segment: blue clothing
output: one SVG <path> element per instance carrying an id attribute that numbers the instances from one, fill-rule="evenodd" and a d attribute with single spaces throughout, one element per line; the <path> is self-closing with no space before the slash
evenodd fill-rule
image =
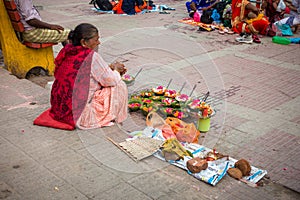
<path id="1" fill-rule="evenodd" d="M 300 44 L 300 37 L 298 38 L 290 38 L 291 43 Z"/>
<path id="2" fill-rule="evenodd" d="M 211 17 L 211 19 L 212 17 L 214 21 L 218 23 L 222 22 L 220 20 L 220 15 L 216 9 L 213 9 L 213 11 Z"/>
<path id="3" fill-rule="evenodd" d="M 186 2 L 186 7 L 188 12 L 192 11 L 191 10 L 190 5 L 193 1 L 196 5 L 197 10 L 199 10 L 199 9 L 207 7 L 211 5 L 217 1 L 215 0 L 193 0 L 189 2 Z"/>

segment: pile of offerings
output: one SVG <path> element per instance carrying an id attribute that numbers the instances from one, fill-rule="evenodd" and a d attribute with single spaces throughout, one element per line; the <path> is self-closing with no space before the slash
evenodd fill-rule
<path id="1" fill-rule="evenodd" d="M 128 103 L 128 107 L 130 112 L 135 112 L 140 110 L 143 114 L 143 115 L 147 116 L 149 112 L 153 111 L 157 111 L 165 117 L 175 117 L 179 119 L 184 119 L 188 117 L 205 118 L 209 118 L 213 116 L 215 112 L 211 106 L 204 101 L 195 98 L 195 99 L 185 94 L 181 94 L 175 90 L 168 89 L 163 86 L 159 86 L 150 89 L 146 89 L 139 92 L 130 96 Z"/>
<path id="2" fill-rule="evenodd" d="M 232 177 L 252 187 L 256 187 L 259 186 L 258 181 L 262 179 L 267 173 L 267 171 L 251 165 L 247 160 L 242 158 L 238 160 L 233 158 L 228 155 L 220 153 L 215 149 L 211 149 L 194 142 L 181 142 L 177 137 L 170 137 L 166 138 L 162 129 L 147 126 L 143 131 L 136 131 L 129 133 L 130 137 L 125 142 L 121 142 L 118 146 L 123 148 L 122 149 L 128 156 L 136 161 L 144 159 L 151 155 L 152 155 L 159 159 L 167 162 L 186 171 L 190 175 L 201 181 L 203 181 L 213 186 L 217 185 L 227 174 Z"/>
<path id="3" fill-rule="evenodd" d="M 154 156 L 162 160 L 167 161 L 173 165 L 186 170 L 189 174 L 202 181 L 214 186 L 227 174 L 232 177 L 252 187 L 256 187 L 258 186 L 257 182 L 267 174 L 267 171 L 256 167 L 251 165 L 247 160 L 243 159 L 237 160 L 229 156 L 218 152 L 214 149 L 211 149 L 201 145 L 193 143 L 182 143 L 178 142 L 176 138 L 172 138 L 164 141 L 161 148 Z"/>

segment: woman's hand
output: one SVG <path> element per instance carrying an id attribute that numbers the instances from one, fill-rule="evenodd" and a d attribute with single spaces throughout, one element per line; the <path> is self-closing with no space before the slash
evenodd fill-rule
<path id="1" fill-rule="evenodd" d="M 121 76 L 125 74 L 127 71 L 127 69 L 123 63 L 117 62 L 115 62 L 109 65 L 109 67 L 113 70 L 115 70 L 119 72 Z"/>

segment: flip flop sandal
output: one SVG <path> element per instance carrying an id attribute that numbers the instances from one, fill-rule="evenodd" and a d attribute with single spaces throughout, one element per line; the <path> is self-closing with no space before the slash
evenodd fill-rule
<path id="1" fill-rule="evenodd" d="M 257 43 L 261 43 L 261 41 L 257 35 L 252 35 L 253 42 Z"/>
<path id="2" fill-rule="evenodd" d="M 233 34 L 235 33 L 231 30 L 228 30 L 227 34 Z"/>
<path id="3" fill-rule="evenodd" d="M 170 14 L 170 12 L 162 11 L 160 11 L 159 14 Z"/>
<path id="4" fill-rule="evenodd" d="M 219 30 L 219 34 L 225 35 L 224 34 L 226 33 L 222 30 Z"/>
<path id="5" fill-rule="evenodd" d="M 229 34 L 233 34 L 234 32 L 228 28 L 226 27 L 223 28 L 224 33 Z"/>
<path id="6" fill-rule="evenodd" d="M 171 11 L 177 10 L 175 8 L 165 7 L 161 8 L 164 10 L 173 10 Z"/>

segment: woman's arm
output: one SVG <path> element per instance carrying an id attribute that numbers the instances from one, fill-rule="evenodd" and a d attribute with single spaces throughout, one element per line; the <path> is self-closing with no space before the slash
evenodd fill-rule
<path id="1" fill-rule="evenodd" d="M 115 70 L 110 68 L 110 67 L 103 59 L 99 54 L 95 52 L 92 59 L 91 74 L 91 75 L 101 86 L 105 87 L 116 86 L 121 79 L 120 73 L 119 72 Z"/>
<path id="2" fill-rule="evenodd" d="M 201 9 L 204 11 L 212 8 L 216 5 L 216 4 L 220 2 L 220 0 L 216 0 L 214 3 L 207 7 Z"/>

